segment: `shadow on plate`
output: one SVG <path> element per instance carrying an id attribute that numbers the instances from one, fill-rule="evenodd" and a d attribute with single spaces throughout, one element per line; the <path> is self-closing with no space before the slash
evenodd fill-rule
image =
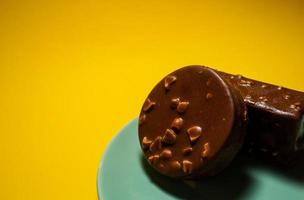
<path id="1" fill-rule="evenodd" d="M 296 164 L 293 166 L 284 170 L 282 169 L 277 172 L 280 173 L 287 177 L 288 178 L 293 179 L 291 180 L 296 181 L 302 184 L 303 187 L 304 185 L 304 152 L 301 152 L 302 155 L 296 160 Z"/>
<path id="2" fill-rule="evenodd" d="M 152 168 L 141 154 L 140 155 L 141 163 L 144 170 L 152 182 L 165 192 L 179 199 L 196 200 L 200 199 L 215 200 L 234 200 L 243 199 L 246 195 L 246 194 L 255 183 L 253 177 L 249 174 L 250 169 L 258 169 L 267 170 L 279 176 L 282 176 L 298 183 L 304 186 L 304 156 L 298 157 L 297 164 L 292 167 L 284 168 L 256 159 L 254 159 L 243 153 L 240 153 L 234 160 L 225 170 L 216 176 L 204 179 L 204 181 L 183 181 L 169 178 L 162 175 L 157 172 Z"/>
<path id="3" fill-rule="evenodd" d="M 149 177 L 152 182 L 165 192 L 170 194 L 175 197 L 179 199 L 196 200 L 200 199 L 215 200 L 215 199 L 219 200 L 223 199 L 228 200 L 234 200 L 241 199 L 242 195 L 244 195 L 252 182 L 250 176 L 242 169 L 242 165 L 239 164 L 242 162 L 242 157 L 237 157 L 233 163 L 220 174 L 211 178 L 208 178 L 203 181 L 183 181 L 169 178 L 162 175 L 157 172 L 151 167 L 149 165 L 142 155 L 140 157 L 143 169 Z"/>
<path id="4" fill-rule="evenodd" d="M 248 157 L 247 158 L 242 165 L 246 165 L 248 169 L 249 168 L 257 168 L 270 171 L 272 173 L 278 176 L 280 176 L 301 185 L 302 186 L 304 186 L 304 151 L 299 151 L 301 152 L 298 152 L 297 158 L 292 160 L 292 162 L 288 165 L 284 165 L 269 161 L 271 159 L 267 159 L 267 157 L 258 156 Z M 248 154 L 243 153 L 243 157 Z"/>

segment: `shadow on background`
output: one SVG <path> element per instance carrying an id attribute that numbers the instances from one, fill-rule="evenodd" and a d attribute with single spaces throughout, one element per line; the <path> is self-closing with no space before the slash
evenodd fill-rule
<path id="1" fill-rule="evenodd" d="M 297 160 L 297 164 L 289 168 L 275 165 L 250 157 L 242 152 L 234 160 L 225 170 L 216 176 L 204 179 L 203 181 L 188 181 L 186 182 L 165 177 L 154 170 L 148 163 L 142 155 L 140 155 L 141 163 L 144 170 L 152 182 L 165 192 L 179 199 L 196 200 L 202 199 L 207 200 L 236 200 L 246 198 L 246 194 L 255 183 L 254 178 L 250 175 L 249 170 L 254 169 L 259 169 L 271 171 L 275 174 L 299 183 L 304 186 L 304 156 L 299 157 Z"/>

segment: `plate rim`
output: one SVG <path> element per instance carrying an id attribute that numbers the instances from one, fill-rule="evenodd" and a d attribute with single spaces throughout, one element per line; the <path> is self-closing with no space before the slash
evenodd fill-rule
<path id="1" fill-rule="evenodd" d="M 103 167 L 105 163 L 105 159 L 108 155 L 110 152 L 110 146 L 114 145 L 113 144 L 118 138 L 125 130 L 130 128 L 130 126 L 133 126 L 138 127 L 136 126 L 138 123 L 138 117 L 136 117 L 132 119 L 121 128 L 111 139 L 107 145 L 105 149 L 103 154 L 101 156 L 98 167 L 97 172 L 96 184 L 97 194 L 98 200 L 105 200 L 103 194 L 106 191 L 102 191 L 102 181 Z M 270 179 L 269 180 L 277 182 L 277 181 L 270 177 Z M 259 174 L 261 173 L 257 171 L 258 174 L 262 175 L 263 175 L 264 171 L 262 171 L 262 174 Z M 260 195 L 259 195 L 255 197 L 260 197 Z M 262 190 L 258 192 L 263 192 Z M 294 194 L 298 194 L 298 191 L 297 193 Z M 256 175 L 253 176 L 256 177 Z"/>
<path id="2" fill-rule="evenodd" d="M 138 121 L 138 117 L 136 117 L 131 120 L 118 131 L 117 132 L 112 138 L 106 147 L 103 154 L 101 155 L 101 159 L 100 159 L 97 171 L 97 177 L 96 182 L 97 192 L 98 200 L 104 200 L 102 196 L 101 185 L 101 180 L 102 168 L 104 161 L 104 160 L 106 156 L 109 152 L 109 148 L 112 144 L 118 137 L 123 130 L 127 129 L 130 125 L 137 121 Z"/>

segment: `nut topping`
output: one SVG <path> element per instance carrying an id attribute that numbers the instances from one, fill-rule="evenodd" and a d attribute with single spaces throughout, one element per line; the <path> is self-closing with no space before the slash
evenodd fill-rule
<path id="1" fill-rule="evenodd" d="M 184 122 L 182 118 L 178 117 L 179 118 L 175 118 L 171 124 L 171 128 L 178 131 L 179 130 L 182 128 L 183 122 Z"/>
<path id="2" fill-rule="evenodd" d="M 152 110 L 155 105 L 155 102 L 152 101 L 148 98 L 147 98 L 143 106 L 143 110 L 144 112 L 148 112 Z"/>
<path id="3" fill-rule="evenodd" d="M 181 169 L 181 165 L 179 161 L 174 161 L 171 163 L 171 167 L 175 170 L 177 170 Z"/>
<path id="4" fill-rule="evenodd" d="M 176 136 L 175 132 L 171 129 L 166 129 L 165 133 L 162 139 L 162 143 L 163 142 L 167 144 L 174 144 L 176 140 Z"/>
<path id="5" fill-rule="evenodd" d="M 213 94 L 211 93 L 207 93 L 206 95 L 206 99 L 211 99 L 213 96 Z"/>
<path id="6" fill-rule="evenodd" d="M 188 155 L 192 153 L 193 150 L 192 147 L 187 147 L 183 149 L 183 153 L 184 155 Z"/>
<path id="7" fill-rule="evenodd" d="M 191 142 L 192 143 L 196 142 L 199 138 L 201 135 L 202 131 L 201 127 L 197 126 L 192 126 L 194 127 L 189 128 L 187 131 L 189 138 Z"/>
<path id="8" fill-rule="evenodd" d="M 192 165 L 193 165 L 191 161 L 187 160 L 183 160 L 182 165 L 183 165 L 183 169 L 184 173 L 190 174 L 192 171 Z"/>
<path id="9" fill-rule="evenodd" d="M 148 159 L 151 164 L 156 165 L 154 164 L 158 163 L 159 159 L 159 155 L 153 155 L 148 158 Z"/>
<path id="10" fill-rule="evenodd" d="M 150 145 L 151 145 L 152 141 L 150 140 L 145 136 L 142 141 L 142 147 L 144 150 L 149 149 Z"/>
<path id="11" fill-rule="evenodd" d="M 171 75 L 170 75 L 166 77 L 165 80 L 164 85 L 167 91 L 168 90 L 170 89 L 170 85 L 172 85 L 177 79 L 175 76 Z"/>
<path id="12" fill-rule="evenodd" d="M 149 148 L 151 152 L 155 152 L 161 149 L 161 146 L 162 148 L 161 141 L 162 139 L 159 135 L 152 143 Z"/>
<path id="13" fill-rule="evenodd" d="M 172 158 L 172 154 L 171 150 L 167 149 L 164 149 L 160 154 L 160 158 L 165 160 L 168 159 Z"/>
<path id="14" fill-rule="evenodd" d="M 139 117 L 139 125 L 141 125 L 145 122 L 146 118 L 146 116 L 147 115 L 143 114 Z"/>
<path id="15" fill-rule="evenodd" d="M 180 114 L 185 112 L 189 105 L 189 102 L 185 101 L 183 102 L 179 102 L 177 108 L 178 113 L 180 113 Z"/>
<path id="16" fill-rule="evenodd" d="M 172 100 L 171 98 L 171 103 L 170 107 L 174 109 L 177 108 L 177 107 L 180 102 L 180 98 L 173 98 Z"/>
<path id="17" fill-rule="evenodd" d="M 209 153 L 210 149 L 209 143 L 205 143 L 202 150 L 202 155 L 200 155 L 204 158 L 207 158 Z"/>

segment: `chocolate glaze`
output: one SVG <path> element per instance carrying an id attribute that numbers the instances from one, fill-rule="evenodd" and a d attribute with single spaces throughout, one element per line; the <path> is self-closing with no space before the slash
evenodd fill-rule
<path id="1" fill-rule="evenodd" d="M 245 104 L 238 90 L 236 90 L 226 81 L 219 76 L 214 70 L 200 66 L 189 66 L 180 69 L 170 74 L 158 83 L 147 97 L 140 114 L 140 122 L 138 127 L 139 137 L 139 141 L 145 156 L 152 167 L 164 175 L 177 178 L 193 179 L 205 176 L 216 174 L 229 164 L 241 147 L 245 133 L 246 121 L 247 117 Z"/>
<path id="2" fill-rule="evenodd" d="M 272 156 L 276 160 L 286 163 L 290 161 L 294 157 L 295 153 L 304 147 L 303 140 L 304 131 L 303 126 L 304 120 L 303 116 L 304 112 L 304 93 L 278 86 L 254 80 L 237 75 L 233 75 L 222 72 L 218 72 L 221 77 L 223 78 L 237 89 L 243 97 L 248 109 L 248 115 L 249 119 L 247 139 L 246 138 L 247 147 L 251 151 L 252 149 Z"/>

